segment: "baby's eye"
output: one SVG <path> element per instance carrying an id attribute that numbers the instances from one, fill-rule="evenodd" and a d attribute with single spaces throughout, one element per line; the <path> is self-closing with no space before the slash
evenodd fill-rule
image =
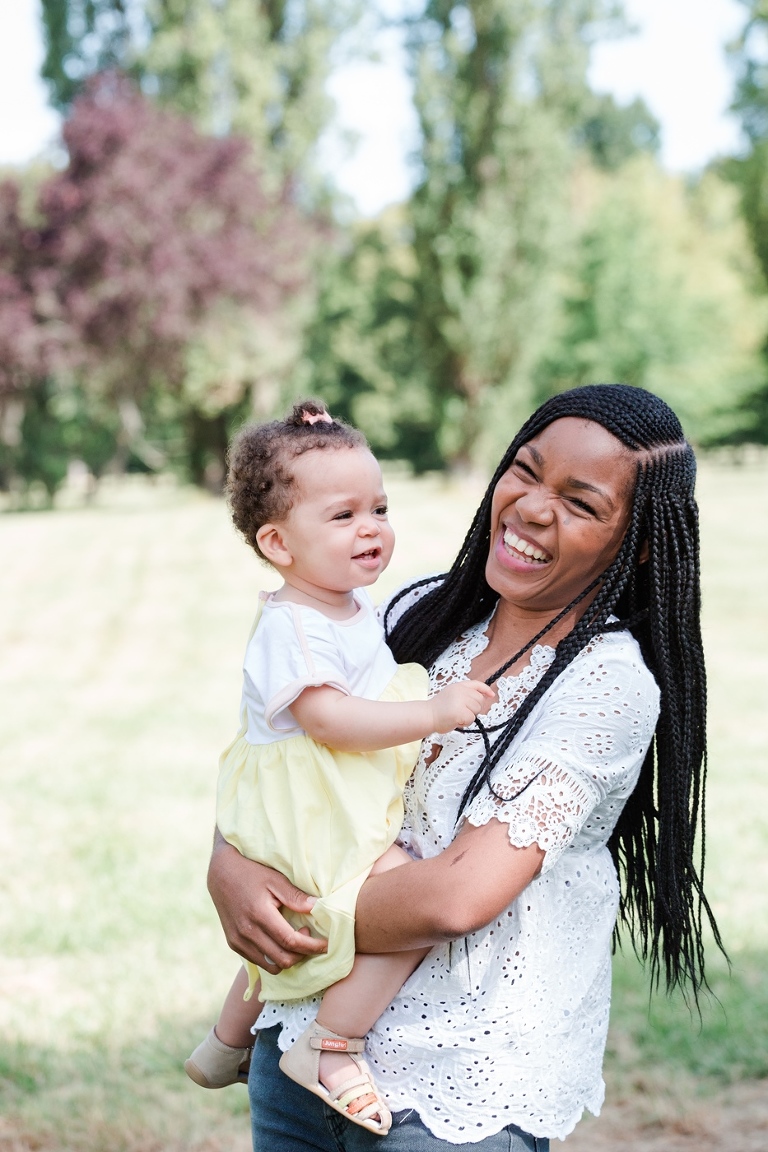
<path id="1" fill-rule="evenodd" d="M 352 518 L 352 514 L 351 510 L 346 510 L 337 514 L 332 518 L 335 520 L 348 520 Z"/>
<path id="2" fill-rule="evenodd" d="M 374 509 L 374 514 L 382 516 L 386 516 L 388 513 L 388 507 L 386 504 L 378 507 Z"/>

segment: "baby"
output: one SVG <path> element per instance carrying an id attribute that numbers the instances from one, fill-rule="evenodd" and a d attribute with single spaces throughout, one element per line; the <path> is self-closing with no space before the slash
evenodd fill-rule
<path id="1" fill-rule="evenodd" d="M 288 419 L 244 428 L 232 446 L 228 490 L 234 522 L 248 543 L 283 577 L 282 588 L 261 600 L 245 656 L 240 732 L 221 758 L 217 808 L 218 829 L 245 856 L 280 870 L 301 890 L 318 897 L 309 917 L 285 912 L 294 924 L 328 939 L 328 950 L 276 975 L 247 963 L 230 990 L 217 1023 L 184 1065 L 191 1078 L 205 1087 L 219 1087 L 245 1078 L 254 1024 L 263 1000 L 287 1001 L 324 993 L 316 1019 L 279 1061 L 282 1071 L 353 1122 L 383 1136 L 392 1119 L 363 1058 L 364 1036 L 429 950 L 355 956 L 354 917 L 357 894 L 367 875 L 408 863 L 408 855 L 394 843 L 402 823 L 402 791 L 415 762 L 420 738 L 470 724 L 493 697 L 492 689 L 477 681 L 454 682 L 429 699 L 427 672 L 418 665 L 396 665 L 365 590 L 390 563 L 394 543 L 380 469 L 361 432 L 331 417 L 320 404 L 297 404 Z"/>

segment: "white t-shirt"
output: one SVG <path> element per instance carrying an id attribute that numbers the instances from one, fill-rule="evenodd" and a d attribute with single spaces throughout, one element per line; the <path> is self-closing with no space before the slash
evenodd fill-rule
<path id="1" fill-rule="evenodd" d="M 471 804 L 466 817 L 478 827 L 494 817 L 508 825 L 510 842 L 522 848 L 536 842 L 546 853 L 541 873 L 494 922 L 463 939 L 433 949 L 368 1035 L 367 1052 L 376 1078 L 392 1111 L 415 1109 L 428 1129 L 448 1143 L 477 1143 L 511 1123 L 536 1136 L 566 1138 L 586 1108 L 597 1115 L 604 1097 L 602 1066 L 610 1002 L 611 939 L 619 900 L 618 878 L 606 843 L 634 786 L 658 719 L 659 691 L 632 636 L 624 631 L 596 638 L 567 668 L 535 706 L 494 775 L 495 792 L 512 797 L 543 768 L 520 798 L 504 802 L 484 788 Z M 434 857 L 453 840 L 460 798 L 484 755 L 479 733 L 456 731 L 427 739 L 404 795 L 406 816 L 400 842 L 416 857 Z M 554 659 L 554 649 L 537 645 L 527 669 L 497 681 L 499 698 L 486 715 L 489 726 L 505 720 L 535 685 Z M 473 659 L 488 645 L 485 620 L 448 647 L 429 672 L 432 690 L 467 676 Z M 282 1023 L 281 1048 L 287 1048 L 317 1012 L 317 1000 L 290 1005 L 266 1004 L 258 1026 Z M 390 623 L 423 592 L 421 588 L 398 602 Z M 443 747 L 434 761 L 426 765 L 431 739 Z"/>
<path id="2" fill-rule="evenodd" d="M 329 685 L 348 695 L 373 700 L 378 699 L 396 672 L 397 665 L 384 639 L 382 628 L 368 594 L 364 589 L 356 589 L 353 595 L 359 611 L 347 620 L 335 620 L 310 607 L 266 597 L 257 631 L 248 644 L 244 661 L 243 702 L 247 710 L 246 740 L 252 744 L 267 744 L 304 733 L 288 709 L 306 687 Z"/>

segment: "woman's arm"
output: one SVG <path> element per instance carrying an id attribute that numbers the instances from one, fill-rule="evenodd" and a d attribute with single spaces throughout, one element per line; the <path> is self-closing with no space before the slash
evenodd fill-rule
<path id="1" fill-rule="evenodd" d="M 445 732 L 471 724 L 475 717 L 494 697 L 493 690 L 480 681 L 459 681 L 448 686 L 428 700 L 396 702 L 370 700 L 347 695 L 328 685 L 306 688 L 290 706 L 290 712 L 301 727 L 316 741 L 341 751 L 364 752 L 387 748 L 419 739 L 433 732 Z"/>
<path id="2" fill-rule="evenodd" d="M 279 872 L 244 857 L 216 829 L 208 876 L 208 888 L 217 911 L 229 946 L 239 955 L 274 973 L 291 966 L 304 956 L 325 953 L 326 941 L 296 932 L 280 912 L 282 906 L 303 914 L 310 912 L 315 900 L 299 890 Z M 274 962 L 270 965 L 266 963 L 265 956 Z"/>
<path id="3" fill-rule="evenodd" d="M 378 953 L 430 946 L 466 935 L 489 923 L 517 898 L 540 870 L 545 854 L 536 844 L 520 849 L 509 844 L 507 826 L 494 819 L 480 828 L 465 823 L 454 842 L 436 858 L 413 862 L 383 874 L 368 877 L 357 900 L 356 939 L 359 952 Z M 314 902 L 276 871 L 246 859 L 217 833 L 209 870 L 209 889 L 231 949 L 272 972 L 290 967 L 303 956 L 325 952 L 325 941 L 297 933 L 279 913 L 282 906 L 307 913 Z M 265 955 L 275 962 L 270 966 L 265 963 Z"/>
<path id="4" fill-rule="evenodd" d="M 536 843 L 522 849 L 510 845 L 507 825 L 493 818 L 486 825 L 476 827 L 465 822 L 455 840 L 437 857 L 413 862 L 388 872 L 368 877 L 358 897 L 356 916 L 356 948 L 362 953 L 381 953 L 430 946 L 462 937 L 487 925 L 516 899 L 541 870 L 545 853 Z"/>

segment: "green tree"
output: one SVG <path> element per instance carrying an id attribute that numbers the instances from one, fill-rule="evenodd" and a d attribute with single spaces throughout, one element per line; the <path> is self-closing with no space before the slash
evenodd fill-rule
<path id="1" fill-rule="evenodd" d="M 335 412 L 359 426 L 366 434 L 375 452 L 383 458 L 408 460 L 418 472 L 445 466 L 436 431 L 439 423 L 435 400 L 414 333 L 416 268 L 405 209 L 398 207 L 386 210 L 377 221 L 356 224 L 349 232 L 339 232 L 320 266 L 316 310 L 306 332 L 302 359 L 294 381 L 294 390 L 320 395 Z"/>
<path id="2" fill-rule="evenodd" d="M 764 280 L 768 282 L 768 53 L 768 2 L 764 0 L 742 0 L 748 14 L 743 31 L 729 49 L 738 76 L 732 109 L 740 118 L 748 146 L 742 155 L 730 158 L 720 165 L 721 171 L 736 184 L 740 192 L 742 209 L 762 272 Z M 768 444 L 768 370 L 762 379 L 740 405 L 740 419 L 729 438 L 736 440 L 753 440 Z M 765 347 L 765 362 L 768 369 L 768 346 Z"/>
<path id="3" fill-rule="evenodd" d="M 607 13 L 602 4 L 588 0 L 554 0 L 546 5 L 518 0 L 429 0 L 422 15 L 410 23 L 408 40 L 422 140 L 419 178 L 411 206 L 416 266 L 417 334 L 439 413 L 442 452 L 457 466 L 468 466 L 480 456 L 495 452 L 508 430 L 530 406 L 532 374 L 553 333 L 558 311 L 557 281 L 570 243 L 568 188 L 578 129 L 590 101 L 586 78 L 589 42 Z"/>
<path id="4" fill-rule="evenodd" d="M 148 7 L 152 31 L 142 65 L 157 84 L 159 96 L 195 118 L 207 131 L 239 133 L 253 140 L 262 155 L 272 158 L 282 172 L 310 174 L 314 147 L 333 110 L 325 89 L 335 45 L 353 22 L 359 8 L 355 0 L 261 0 L 151 0 Z"/>
<path id="5" fill-rule="evenodd" d="M 47 85 L 51 104 L 61 111 L 67 112 L 86 79 L 98 71 L 113 68 L 126 69 L 135 54 L 142 21 L 142 5 L 135 0 L 40 0 L 45 51 L 41 74 Z"/>
<path id="6" fill-rule="evenodd" d="M 574 204 L 581 233 L 564 299 L 559 338 L 536 372 L 542 395 L 583 383 L 617 381 L 643 386 L 663 396 L 679 413 L 689 435 L 705 443 L 726 435 L 734 428 L 733 409 L 762 377 L 760 350 L 768 324 L 768 302 L 757 290 L 760 278 L 732 189 L 714 174 L 707 175 L 694 189 L 663 173 L 650 158 L 637 158 L 609 177 L 587 168 L 578 175 Z"/>
<path id="7" fill-rule="evenodd" d="M 99 402 L 76 382 L 64 382 L 50 376 L 32 380 L 23 391 L 23 401 L 18 408 L 18 424 L 10 436 L 0 436 L 0 488 L 15 491 L 23 504 L 36 489 L 42 490 L 46 505 L 51 505 L 56 492 L 63 482 L 73 459 L 82 461 L 87 467 L 92 478 L 99 478 L 118 450 L 119 421 L 108 405 Z"/>
<path id="8" fill-rule="evenodd" d="M 626 105 L 621 105 L 609 94 L 593 94 L 589 101 L 582 120 L 576 131 L 576 138 L 587 151 L 596 166 L 607 171 L 616 171 L 635 155 L 644 152 L 654 155 L 658 152 L 660 144 L 660 125 L 642 99 L 638 98 Z"/>
<path id="9" fill-rule="evenodd" d="M 362 11 L 359 0 L 198 0 L 43 0 L 43 25 L 47 52 L 42 70 L 55 106 L 66 111 L 90 74 L 108 68 L 121 69 L 140 81 L 145 91 L 194 119 L 203 130 L 219 135 L 233 133 L 247 136 L 280 175 L 300 173 L 311 184 L 313 149 L 333 110 L 324 88 L 335 49 Z"/>
<path id="10" fill-rule="evenodd" d="M 748 145 L 744 156 L 729 159 L 724 166 L 725 171 L 741 189 L 743 209 L 755 249 L 766 277 L 768 277 L 768 59 L 765 52 L 768 47 L 768 2 L 764 0 L 741 0 L 748 12 L 747 22 L 741 35 L 730 48 L 731 56 L 737 71 L 736 91 L 732 109 L 740 118 Z"/>

